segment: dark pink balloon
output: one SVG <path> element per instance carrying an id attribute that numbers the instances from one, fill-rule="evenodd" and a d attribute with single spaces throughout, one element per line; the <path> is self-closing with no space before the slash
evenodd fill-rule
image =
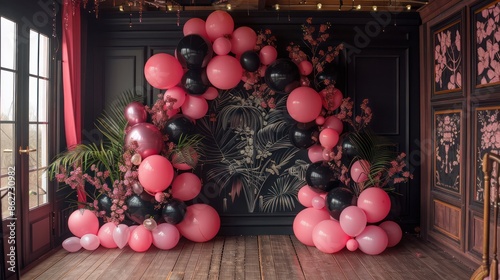
<path id="1" fill-rule="evenodd" d="M 293 119 L 299 122 L 303 123 L 307 123 L 313 121 L 320 115 L 322 107 L 322 103 L 321 96 L 313 89 L 309 87 L 303 87 L 303 86 L 295 89 L 290 93 L 287 99 L 287 105 L 288 112 Z"/>
<path id="2" fill-rule="evenodd" d="M 324 128 L 320 133 L 319 137 L 319 141 L 324 148 L 332 150 L 331 149 L 336 146 L 339 140 L 339 136 L 338 132 L 330 128 Z"/>
<path id="3" fill-rule="evenodd" d="M 216 39 L 223 36 L 232 34 L 234 27 L 234 21 L 229 13 L 221 10 L 216 10 L 207 17 L 205 27 L 208 37 L 212 42 Z"/>
<path id="4" fill-rule="evenodd" d="M 234 30 L 231 40 L 231 52 L 238 56 L 242 54 L 246 51 L 253 50 L 256 44 L 257 40 L 257 36 L 255 31 L 249 27 L 243 26 Z"/>
<path id="5" fill-rule="evenodd" d="M 219 93 L 217 89 L 213 87 L 209 87 L 206 91 L 206 92 L 202 94 L 202 98 L 203 97 L 207 100 L 213 100 L 219 96 Z"/>
<path id="6" fill-rule="evenodd" d="M 388 243 L 387 247 L 392 247 L 396 245 L 401 241 L 402 237 L 402 232 L 401 228 L 396 222 L 392 221 L 384 221 L 379 225 L 386 233 L 388 237 Z"/>
<path id="7" fill-rule="evenodd" d="M 143 187 L 144 191 L 150 193 L 154 196 L 157 192 L 161 192 L 165 190 L 172 182 L 174 176 L 174 172 L 173 167 L 170 161 L 166 158 L 162 156 L 158 155 L 152 155 L 141 162 L 141 163 L 138 169 L 138 178 L 140 183 Z"/>
<path id="8" fill-rule="evenodd" d="M 389 214 L 391 207 L 391 203 L 389 195 L 382 189 L 378 187 L 371 187 L 362 191 L 357 201 L 357 206 L 362 209 L 365 213 L 367 218 L 367 223 L 374 223 L 378 222 L 382 220 Z"/>
<path id="9" fill-rule="evenodd" d="M 233 88 L 238 85 L 241 79 L 242 75 L 243 69 L 239 61 L 235 58 L 227 55 L 217 56 L 211 59 L 211 60 L 207 66 L 207 76 L 211 84 L 215 87 L 219 89 L 225 89 L 225 90 Z"/>
<path id="10" fill-rule="evenodd" d="M 293 231 L 298 240 L 302 243 L 308 246 L 314 246 L 313 237 L 313 230 L 316 225 L 322 221 L 331 219 L 329 212 L 323 209 L 307 208 L 297 214 L 294 220 L 293 225 Z"/>
<path id="11" fill-rule="evenodd" d="M 143 160 L 149 156 L 159 154 L 162 150 L 164 146 L 163 136 L 156 126 L 152 124 L 148 123 L 140 123 L 131 127 L 129 131 L 125 137 L 125 145 L 130 146 L 134 140 L 136 141 L 138 146 L 136 151 L 140 154 Z"/>
<path id="12" fill-rule="evenodd" d="M 320 145 L 314 145 L 308 148 L 308 156 L 309 160 L 313 163 L 315 162 L 322 161 L 323 159 L 323 147 Z"/>
<path id="13" fill-rule="evenodd" d="M 231 50 L 231 42 L 228 38 L 222 37 L 218 37 L 213 43 L 213 51 L 218 55 L 227 55 Z"/>
<path id="14" fill-rule="evenodd" d="M 355 238 L 359 245 L 359 249 L 366 254 L 373 255 L 377 255 L 383 252 L 387 248 L 388 242 L 388 237 L 386 233 L 383 229 L 378 226 L 372 225 L 368 225 L 361 234 L 360 234 Z"/>
<path id="15" fill-rule="evenodd" d="M 146 80 L 154 87 L 160 89 L 168 89 L 178 84 L 181 80 L 184 73 L 183 69 L 180 63 L 174 56 L 164 53 L 159 53 L 150 57 L 147 61 L 144 68 L 144 72 Z"/>
<path id="16" fill-rule="evenodd" d="M 202 19 L 198 18 L 192 18 L 187 21 L 186 22 L 183 27 L 183 35 L 186 36 L 192 34 L 193 34 L 199 35 L 207 39 L 209 38 L 207 34 L 205 26 L 206 26 L 206 22 Z"/>
<path id="17" fill-rule="evenodd" d="M 307 60 L 302 60 L 298 65 L 299 71 L 301 75 L 306 76 L 312 73 L 313 67 L 312 63 Z"/>
<path id="18" fill-rule="evenodd" d="M 329 128 L 333 129 L 338 132 L 337 133 L 341 134 L 343 130 L 343 124 L 341 120 L 334 116 L 330 116 L 326 118 L 324 123 L 323 126 L 325 128 Z"/>
<path id="19" fill-rule="evenodd" d="M 325 89 L 320 92 L 322 99 L 323 107 L 328 110 L 331 111 L 335 110 L 341 106 L 342 102 L 343 96 L 342 92 L 338 89 L 336 88 L 332 88 L 334 89 Z"/>
<path id="20" fill-rule="evenodd" d="M 186 213 L 184 219 L 178 224 L 176 226 L 181 234 L 183 236 L 189 240 L 196 242 L 205 242 L 210 240 L 216 236 L 220 228 L 220 218 L 217 212 L 214 208 L 209 205 L 205 204 L 194 204 L 187 207 Z"/>
<path id="21" fill-rule="evenodd" d="M 164 94 L 163 98 L 167 107 L 167 109 L 169 108 L 176 109 L 180 108 L 184 102 L 186 97 L 186 92 L 183 88 L 176 86 L 167 90 Z"/>
<path id="22" fill-rule="evenodd" d="M 268 65 L 275 61 L 277 58 L 277 50 L 273 46 L 267 45 L 262 48 L 259 53 L 260 62 L 264 65 Z"/>
<path id="23" fill-rule="evenodd" d="M 201 96 L 199 96 L 187 95 L 184 103 L 181 107 L 182 113 L 186 116 L 192 119 L 199 119 L 203 117 L 207 114 L 208 110 L 208 104 L 205 98 Z"/>
<path id="24" fill-rule="evenodd" d="M 134 125 L 138 123 L 141 123 L 146 122 L 147 118 L 147 113 L 145 107 L 142 103 L 138 102 L 131 102 L 125 107 L 124 112 L 125 118 L 128 122 L 129 125 Z"/>

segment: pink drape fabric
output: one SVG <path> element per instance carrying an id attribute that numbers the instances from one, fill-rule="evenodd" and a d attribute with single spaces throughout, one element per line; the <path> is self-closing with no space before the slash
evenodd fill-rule
<path id="1" fill-rule="evenodd" d="M 62 66 L 63 84 L 64 106 L 64 119 L 66 140 L 68 149 L 71 149 L 81 142 L 81 30 L 80 9 L 79 5 L 75 7 L 73 1 L 65 0 L 63 6 L 62 21 Z M 78 201 L 85 203 L 86 199 L 86 194 L 83 186 L 76 188 L 78 196 Z"/>

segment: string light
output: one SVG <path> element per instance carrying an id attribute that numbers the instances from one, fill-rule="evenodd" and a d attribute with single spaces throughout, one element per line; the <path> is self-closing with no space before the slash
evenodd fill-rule
<path id="1" fill-rule="evenodd" d="M 280 10 L 280 5 L 279 4 L 275 4 L 275 10 Z"/>
<path id="2" fill-rule="evenodd" d="M 408 11 L 411 10 L 412 5 L 411 7 L 411 5 L 407 5 L 406 8 Z"/>
<path id="3" fill-rule="evenodd" d="M 356 7 L 356 10 L 361 10 L 361 6 L 359 3 Z"/>
<path id="4" fill-rule="evenodd" d="M 377 11 L 377 6 L 373 5 L 375 6 L 372 7 L 373 11 Z"/>
<path id="5" fill-rule="evenodd" d="M 231 4 L 229 2 L 226 6 L 227 11 L 228 10 L 231 10 L 232 8 Z"/>
<path id="6" fill-rule="evenodd" d="M 322 3 L 317 3 L 317 9 L 320 10 L 322 9 Z"/>

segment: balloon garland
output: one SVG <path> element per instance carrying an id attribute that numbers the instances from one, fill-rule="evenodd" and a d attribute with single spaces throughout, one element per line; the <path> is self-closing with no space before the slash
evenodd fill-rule
<path id="1" fill-rule="evenodd" d="M 359 132 L 371 121 L 371 112 L 366 101 L 362 105 L 363 114 L 352 121 L 352 101 L 348 98 L 344 99 L 341 91 L 335 87 L 336 69 L 334 61 L 342 51 L 343 45 L 322 50 L 318 47 L 329 38 L 329 24 L 322 24 L 316 31 L 309 17 L 303 28 L 305 41 L 310 48 L 311 56 L 292 43 L 288 48 L 289 58 L 279 58 L 276 48 L 271 45 L 260 46 L 256 52 L 258 37 L 254 30 L 245 26 L 234 29 L 234 21 L 228 13 L 219 10 L 210 14 L 206 20 L 195 18 L 188 20 L 183 27 L 184 37 L 179 41 L 174 56 L 163 53 L 152 55 L 144 65 L 144 76 L 151 86 L 165 91 L 151 108 L 138 102 L 130 102 L 124 109 L 124 116 L 128 124 L 123 142 L 124 164 L 120 166 L 124 180 L 114 182 L 112 190 L 103 184 L 109 176 L 93 167 L 94 177 L 79 174 L 103 193 L 92 205 L 97 216 L 89 209 L 77 209 L 68 220 L 69 229 L 75 236 L 63 241 L 63 247 L 72 253 L 81 249 L 94 250 L 101 245 L 107 248 L 123 248 L 128 244 L 134 251 L 145 252 L 152 244 L 163 251 L 175 247 L 181 236 L 195 242 L 205 242 L 215 237 L 220 227 L 220 218 L 215 208 L 205 204 L 185 204 L 200 193 L 203 184 L 196 174 L 184 171 L 194 169 L 198 161 L 194 121 L 207 115 L 209 101 L 218 97 L 219 91 L 233 89 L 242 81 L 251 86 L 251 79 L 261 77 L 272 91 L 288 94 L 286 102 L 287 112 L 296 123 L 291 128 L 288 136 L 295 147 L 308 150 L 309 164 L 305 177 L 308 184 L 300 189 L 297 196 L 299 202 L 306 208 L 296 215 L 293 225 L 294 234 L 304 245 L 315 246 L 324 253 L 334 253 L 345 247 L 352 251 L 359 249 L 368 254 L 379 254 L 388 246 L 395 246 L 401 238 L 401 230 L 395 222 L 386 221 L 377 226 L 366 223 L 378 223 L 386 217 L 390 209 L 390 198 L 380 187 L 367 188 L 358 194 L 348 187 L 350 179 L 363 187 L 363 182 L 374 179 L 370 172 L 371 164 L 368 159 L 360 157 L 353 139 L 344 133 L 344 123 L 350 124 Z M 392 176 L 404 172 L 403 155 L 392 166 Z M 137 224 L 132 226 L 120 222 L 127 219 Z M 107 221 L 99 228 L 98 216 Z M 68 182 L 68 176 L 59 176 L 58 180 Z"/>

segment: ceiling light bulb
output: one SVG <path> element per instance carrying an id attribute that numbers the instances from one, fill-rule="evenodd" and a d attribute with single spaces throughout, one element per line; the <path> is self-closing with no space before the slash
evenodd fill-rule
<path id="1" fill-rule="evenodd" d="M 317 8 L 318 10 L 322 9 L 322 3 L 317 3 Z"/>
<path id="2" fill-rule="evenodd" d="M 412 5 L 411 7 L 411 5 L 407 5 L 406 8 L 407 10 L 411 10 Z"/>
<path id="3" fill-rule="evenodd" d="M 377 11 L 377 6 L 374 6 L 372 7 L 373 11 Z"/>
<path id="4" fill-rule="evenodd" d="M 232 8 L 231 4 L 229 2 L 226 6 L 227 11 L 228 10 L 231 10 Z"/>
<path id="5" fill-rule="evenodd" d="M 275 4 L 275 10 L 279 10 L 280 9 L 280 5 L 279 4 Z"/>
<path id="6" fill-rule="evenodd" d="M 172 8 L 172 4 L 168 4 L 167 6 L 167 10 L 170 11 L 172 11 L 173 7 Z"/>
<path id="7" fill-rule="evenodd" d="M 124 9 L 123 5 L 120 5 L 119 7 L 119 11 L 122 12 L 124 11 Z"/>
<path id="8" fill-rule="evenodd" d="M 361 6 L 359 3 L 356 7 L 357 10 L 361 10 Z"/>

